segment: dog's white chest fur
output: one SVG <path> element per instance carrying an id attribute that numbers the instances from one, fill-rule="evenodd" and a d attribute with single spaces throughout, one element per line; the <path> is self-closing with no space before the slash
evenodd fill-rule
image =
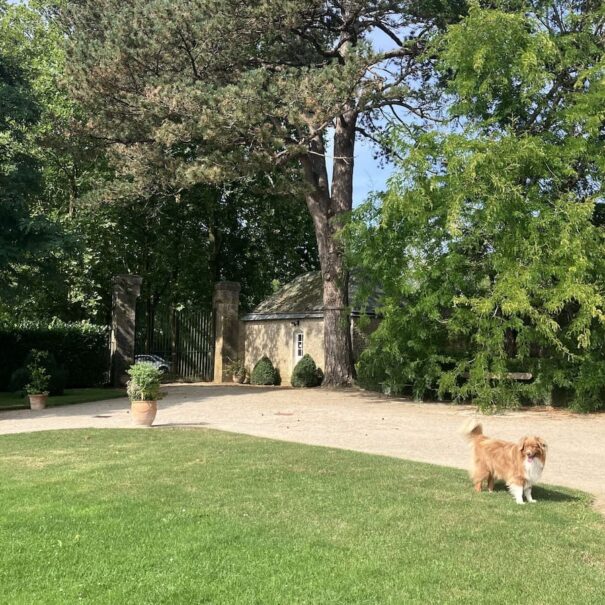
<path id="1" fill-rule="evenodd" d="M 525 474 L 525 478 L 527 482 L 531 485 L 537 483 L 540 479 L 543 469 L 543 464 L 539 458 L 535 457 L 530 463 L 526 458 L 524 462 Z"/>

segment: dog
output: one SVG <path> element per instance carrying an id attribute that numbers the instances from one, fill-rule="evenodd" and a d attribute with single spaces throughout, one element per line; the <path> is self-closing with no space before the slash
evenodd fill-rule
<path id="1" fill-rule="evenodd" d="M 532 497 L 532 486 L 539 481 L 545 464 L 546 458 L 547 445 L 542 438 L 534 436 L 527 436 L 514 443 L 486 437 L 483 433 L 482 425 L 475 420 L 467 424 L 462 431 L 471 444 L 472 450 L 472 467 L 470 474 L 476 492 L 481 492 L 483 481 L 487 482 L 488 491 L 493 492 L 495 480 L 504 480 L 510 492 L 518 504 L 524 504 L 523 495 L 529 504 L 537 502 Z"/>

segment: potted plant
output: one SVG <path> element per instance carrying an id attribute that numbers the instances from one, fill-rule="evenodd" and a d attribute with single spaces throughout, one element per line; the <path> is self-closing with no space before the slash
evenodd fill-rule
<path id="1" fill-rule="evenodd" d="M 46 407 L 49 391 L 50 377 L 43 366 L 37 362 L 37 357 L 33 354 L 33 359 L 27 367 L 30 378 L 28 384 L 24 387 L 29 397 L 30 407 L 33 410 L 41 410 Z"/>
<path id="2" fill-rule="evenodd" d="M 141 362 L 133 365 L 127 372 L 130 378 L 127 384 L 127 393 L 131 403 L 131 413 L 134 424 L 144 426 L 151 426 L 157 414 L 157 401 L 164 396 L 160 391 L 162 372 L 150 362 Z"/>
<path id="3" fill-rule="evenodd" d="M 233 382 L 238 383 L 244 383 L 246 376 L 246 369 L 243 361 L 237 359 L 233 360 L 230 360 L 226 366 L 226 369 L 229 374 L 231 374 Z"/>

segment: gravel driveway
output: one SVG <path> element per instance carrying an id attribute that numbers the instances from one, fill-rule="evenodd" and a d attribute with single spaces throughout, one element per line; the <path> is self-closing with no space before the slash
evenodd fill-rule
<path id="1" fill-rule="evenodd" d="M 198 426 L 288 441 L 355 450 L 459 468 L 467 468 L 469 457 L 467 444 L 457 432 L 464 420 L 476 414 L 472 407 L 437 404 L 419 404 L 354 390 L 297 389 L 232 385 L 175 385 L 166 387 L 167 397 L 162 400 L 154 426 Z M 483 417 L 484 433 L 515 441 L 526 433 L 543 436 L 550 447 L 542 482 L 581 489 L 593 493 L 598 507 L 605 511 L 605 414 L 577 415 L 561 411 L 530 410 Z M 0 412 L 0 434 L 71 428 L 131 428 L 127 399 L 114 400 L 54 408 L 39 412 L 25 410 Z"/>

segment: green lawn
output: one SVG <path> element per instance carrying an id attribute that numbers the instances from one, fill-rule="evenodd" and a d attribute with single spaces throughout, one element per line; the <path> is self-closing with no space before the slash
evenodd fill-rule
<path id="1" fill-rule="evenodd" d="M 3 604 L 174 604 L 214 603 L 227 604 L 363 603 L 390 604 L 486 603 L 493 604 L 602 604 L 605 585 L 605 523 L 590 507 L 586 495 L 563 489 L 534 489 L 538 504 L 518 506 L 506 492 L 474 494 L 465 472 L 358 453 L 270 441 L 198 429 L 51 431 L 0 437 L 0 582 Z"/>
<path id="2" fill-rule="evenodd" d="M 91 388 L 85 389 L 66 389 L 64 395 L 49 397 L 47 405 L 48 407 L 74 404 L 97 401 L 122 397 L 126 397 L 125 389 Z M 0 392 L 0 409 L 18 407 L 29 408 L 29 403 L 27 398 L 14 393 Z"/>

